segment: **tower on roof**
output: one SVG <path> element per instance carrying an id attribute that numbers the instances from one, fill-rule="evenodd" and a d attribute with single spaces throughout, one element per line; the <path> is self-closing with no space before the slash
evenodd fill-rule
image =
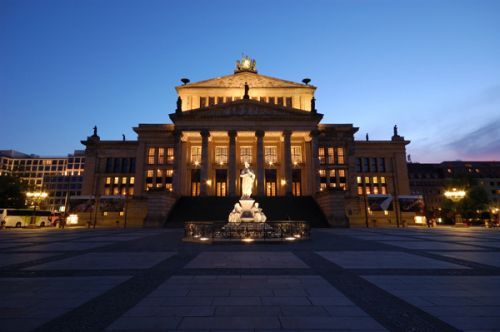
<path id="1" fill-rule="evenodd" d="M 247 56 L 242 56 L 242 59 L 236 61 L 236 68 L 234 72 L 234 73 L 247 72 L 257 73 L 256 66 L 256 61 L 255 59 L 251 59 Z"/>

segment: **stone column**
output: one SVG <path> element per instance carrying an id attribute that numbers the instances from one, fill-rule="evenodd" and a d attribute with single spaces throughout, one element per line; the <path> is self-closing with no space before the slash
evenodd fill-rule
<path id="1" fill-rule="evenodd" d="M 228 132 L 229 139 L 228 160 L 228 196 L 236 196 L 236 137 L 237 133 L 234 129 Z"/>
<path id="2" fill-rule="evenodd" d="M 257 160 L 256 170 L 257 182 L 257 195 L 264 196 L 265 190 L 265 177 L 264 154 L 263 139 L 265 132 L 261 130 L 256 130 L 255 134 L 257 138 L 257 152 L 256 150 Z"/>
<path id="3" fill-rule="evenodd" d="M 174 152 L 173 175 L 173 193 L 180 195 L 181 193 L 181 179 L 182 175 L 181 173 L 182 167 L 181 163 L 182 163 L 181 159 L 182 159 L 181 143 L 182 131 L 175 130 L 173 133 L 174 141 Z"/>
<path id="4" fill-rule="evenodd" d="M 283 132 L 284 140 L 284 162 L 285 178 L 286 182 L 285 187 L 285 195 L 292 195 L 292 171 L 291 148 L 291 136 L 292 132 L 287 130 Z"/>
<path id="5" fill-rule="evenodd" d="M 318 139 L 319 131 L 315 130 L 314 130 L 310 132 L 311 140 L 311 162 L 312 184 L 312 188 L 311 193 L 314 194 L 319 191 L 319 166 L 318 143 Z"/>
<path id="6" fill-rule="evenodd" d="M 200 196 L 207 196 L 207 185 L 209 165 L 209 160 L 208 141 L 210 134 L 208 130 L 202 130 L 200 132 L 202 139 L 202 158 L 201 162 L 200 181 Z"/>

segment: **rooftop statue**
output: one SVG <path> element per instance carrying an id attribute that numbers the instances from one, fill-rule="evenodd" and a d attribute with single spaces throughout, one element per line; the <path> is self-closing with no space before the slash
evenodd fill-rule
<path id="1" fill-rule="evenodd" d="M 236 61 L 236 66 L 235 73 L 244 72 L 250 72 L 257 73 L 256 66 L 256 61 L 255 59 L 251 59 L 247 56 L 242 56 L 242 59 Z"/>

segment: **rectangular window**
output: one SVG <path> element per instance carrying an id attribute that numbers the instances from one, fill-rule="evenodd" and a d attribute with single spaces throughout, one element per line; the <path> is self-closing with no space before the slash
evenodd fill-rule
<path id="1" fill-rule="evenodd" d="M 215 149 L 215 162 L 220 165 L 227 164 L 228 156 L 228 148 L 225 146 L 216 146 Z"/>
<path id="2" fill-rule="evenodd" d="M 260 102 L 266 102 L 266 97 L 261 97 L 259 98 Z"/>
<path id="3" fill-rule="evenodd" d="M 334 148 L 330 147 L 327 149 L 328 155 L 327 163 L 330 164 L 334 164 Z"/>
<path id="4" fill-rule="evenodd" d="M 113 169 L 113 158 L 108 158 L 110 157 L 106 158 L 106 165 L 105 172 L 108 173 L 112 173 Z"/>
<path id="5" fill-rule="evenodd" d="M 292 97 L 286 97 L 286 106 L 288 107 L 292 107 Z"/>
<path id="6" fill-rule="evenodd" d="M 117 185 L 119 184 L 119 177 L 114 177 L 114 184 Z"/>
<path id="7" fill-rule="evenodd" d="M 362 172 L 361 159 L 362 158 L 356 158 L 355 163 L 355 168 L 356 172 L 360 172 L 358 173 Z"/>
<path id="8" fill-rule="evenodd" d="M 336 175 L 336 171 L 335 169 L 331 169 L 330 171 L 329 169 L 329 179 L 330 187 L 335 188 L 337 186 Z"/>
<path id="9" fill-rule="evenodd" d="M 151 147 L 148 150 L 148 158 L 147 160 L 149 165 L 151 165 L 155 163 L 155 148 Z"/>
<path id="10" fill-rule="evenodd" d="M 370 172 L 369 163 L 369 158 L 362 158 L 363 160 L 363 170 L 361 171 L 366 172 Z"/>
<path id="11" fill-rule="evenodd" d="M 200 97 L 200 108 L 206 107 L 207 106 L 206 97 Z"/>
<path id="12" fill-rule="evenodd" d="M 318 155 L 320 164 L 325 164 L 325 149 L 321 147 L 318 150 Z"/>
<path id="13" fill-rule="evenodd" d="M 277 104 L 283 106 L 284 106 L 284 98 L 282 97 L 277 97 Z"/>
<path id="14" fill-rule="evenodd" d="M 129 178 L 125 177 L 122 177 L 122 179 L 121 183 L 123 184 L 127 184 L 127 179 Z"/>
<path id="15" fill-rule="evenodd" d="M 121 172 L 124 173 L 129 173 L 130 168 L 129 161 L 131 159 L 127 158 L 122 158 L 121 167 Z"/>
<path id="16" fill-rule="evenodd" d="M 277 161 L 277 147 L 275 146 L 266 146 L 264 147 L 265 163 L 270 164 L 275 164 Z"/>
<path id="17" fill-rule="evenodd" d="M 215 97 L 209 97 L 208 100 L 208 106 L 213 106 L 215 103 Z"/>
<path id="18" fill-rule="evenodd" d="M 130 177 L 130 182 L 129 182 L 132 186 L 135 182 L 135 177 Z"/>
<path id="19" fill-rule="evenodd" d="M 378 171 L 377 158 L 369 158 L 371 159 L 371 163 L 370 168 L 372 172 L 376 172 Z"/>
<path id="20" fill-rule="evenodd" d="M 107 177 L 106 180 L 106 185 L 110 185 L 111 183 L 111 177 Z"/>
<path id="21" fill-rule="evenodd" d="M 337 163 L 339 164 L 343 164 L 345 163 L 344 158 L 344 148 L 340 147 L 338 147 L 337 150 Z"/>
<path id="22" fill-rule="evenodd" d="M 275 104 L 275 97 L 269 97 L 268 99 L 268 103 L 273 104 Z"/>
<path id="23" fill-rule="evenodd" d="M 339 183 L 339 187 L 346 191 L 347 188 L 347 180 L 346 171 L 343 169 L 339 169 L 341 170 L 338 170 Z"/>
<path id="24" fill-rule="evenodd" d="M 382 172 L 386 172 L 385 163 L 385 158 L 378 158 L 379 170 L 377 171 Z"/>
<path id="25" fill-rule="evenodd" d="M 246 162 L 251 163 L 252 161 L 252 148 L 249 146 L 244 146 L 240 147 L 240 158 L 242 165 L 246 160 Z"/>
<path id="26" fill-rule="evenodd" d="M 224 103 L 224 97 L 217 97 L 217 104 L 221 104 Z"/>
<path id="27" fill-rule="evenodd" d="M 158 164 L 164 164 L 165 162 L 165 149 L 163 148 L 158 148 Z"/>
<path id="28" fill-rule="evenodd" d="M 295 165 L 302 163 L 302 155 L 301 146 L 293 146 L 292 145 L 291 150 L 292 163 Z"/>
<path id="29" fill-rule="evenodd" d="M 170 163 L 174 161 L 174 148 L 170 147 L 166 149 L 167 155 L 167 161 Z"/>
<path id="30" fill-rule="evenodd" d="M 228 102 L 232 102 L 233 100 L 233 98 L 231 97 L 226 97 L 226 104 Z"/>
<path id="31" fill-rule="evenodd" d="M 192 146 L 191 149 L 191 162 L 197 165 L 201 163 L 201 150 L 202 150 L 201 146 Z"/>
<path id="32" fill-rule="evenodd" d="M 173 175 L 173 169 L 167 169 L 163 172 L 165 172 L 165 176 L 168 177 L 172 177 Z"/>

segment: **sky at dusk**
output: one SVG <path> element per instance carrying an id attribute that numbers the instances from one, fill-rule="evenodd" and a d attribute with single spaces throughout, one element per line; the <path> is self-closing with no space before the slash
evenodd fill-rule
<path id="1" fill-rule="evenodd" d="M 323 123 L 351 123 L 360 128 L 356 139 L 363 139 L 368 131 L 370 139 L 390 139 L 394 124 L 398 125 L 400 134 L 413 142 L 406 149 L 417 162 L 438 162 L 444 160 L 500 160 L 500 1 L 423 0 L 263 1 L 156 1 L 101 0 L 88 1 L 0 0 L 0 149 L 11 149 L 42 155 L 65 155 L 83 147 L 79 142 L 91 134 L 93 125 L 98 126 L 101 139 L 120 139 L 123 132 L 129 140 L 137 137 L 131 128 L 139 123 L 169 123 L 168 114 L 174 111 L 176 102 L 175 87 L 183 76 L 195 81 L 231 74 L 236 60 L 244 53 L 257 60 L 258 73 L 299 82 L 307 76 L 316 87 L 317 110 L 324 114 Z"/>

